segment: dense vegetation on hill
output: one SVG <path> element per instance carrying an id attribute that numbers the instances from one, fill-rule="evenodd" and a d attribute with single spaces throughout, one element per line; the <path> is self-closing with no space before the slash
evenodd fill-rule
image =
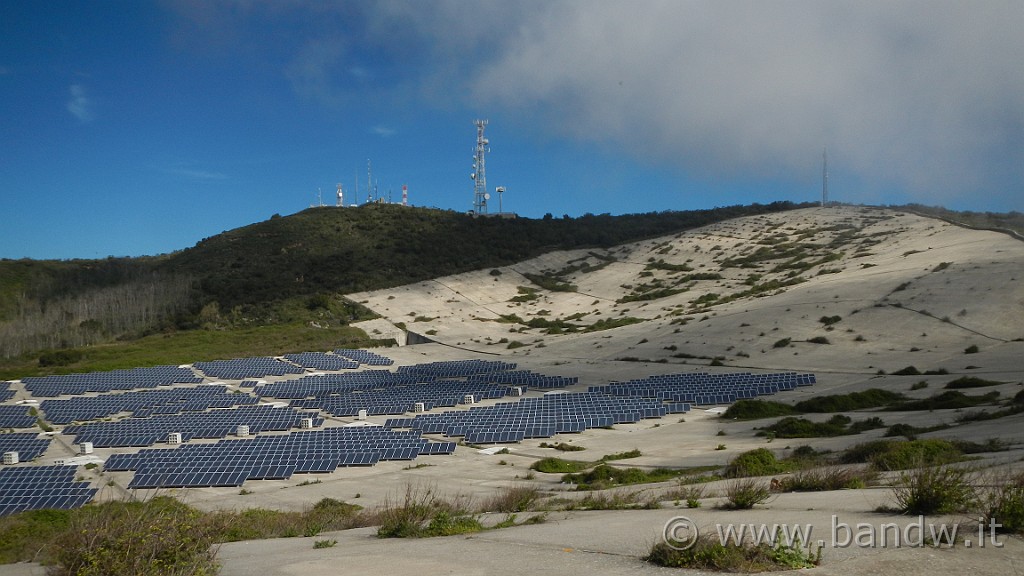
<path id="1" fill-rule="evenodd" d="M 232 230 L 199 242 L 195 247 L 164 256 L 63 261 L 0 260 L 0 358 L 39 356 L 39 352 L 196 329 L 227 330 L 272 325 L 306 325 L 323 321 L 337 325 L 365 316 L 365 311 L 336 298 L 340 294 L 389 287 L 477 269 L 507 265 L 557 249 L 604 247 L 693 228 L 732 218 L 803 207 L 786 201 L 765 205 L 736 206 L 697 211 L 667 212 L 617 216 L 588 214 L 578 218 L 507 219 L 479 218 L 452 211 L 373 204 L 351 209 L 317 208 Z M 43 356 L 57 364 L 66 363 L 67 356 Z"/>

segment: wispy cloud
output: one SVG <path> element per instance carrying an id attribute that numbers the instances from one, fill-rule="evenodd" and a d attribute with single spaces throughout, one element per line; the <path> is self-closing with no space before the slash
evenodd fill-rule
<path id="1" fill-rule="evenodd" d="M 95 118 L 94 104 L 91 98 L 90 99 L 85 88 L 82 84 L 73 84 L 69 87 L 70 99 L 66 105 L 67 110 L 81 122 L 86 123 L 93 121 Z"/>
<path id="2" fill-rule="evenodd" d="M 418 1 L 373 3 L 368 20 L 401 24 L 403 43 L 430 64 L 422 85 L 442 86 L 435 93 L 441 101 L 463 92 L 474 108 L 507 110 L 522 120 L 562 136 L 616 147 L 628 154 L 704 177 L 745 179 L 765 176 L 810 184 L 820 170 L 821 148 L 826 145 L 836 170 L 845 170 L 851 188 L 876 191 L 902 190 L 915 200 L 931 203 L 968 198 L 981 192 L 1019 198 L 1024 169 L 1024 75 L 1019 70 L 1024 38 L 1019 32 L 1020 0 L 990 0 L 978 5 L 951 0 L 893 2 L 882 0 L 819 2 L 807 0 L 781 3 L 653 0 L 640 3 L 563 1 L 486 3 L 468 12 L 460 2 L 436 2 L 426 11 Z M 393 25 L 381 25 L 378 33 L 394 35 Z M 481 36 L 477 31 L 498 29 L 506 33 Z"/>
<path id="3" fill-rule="evenodd" d="M 386 126 L 378 125 L 371 129 L 372 133 L 382 137 L 389 137 L 394 135 L 398 132 L 394 129 Z"/>

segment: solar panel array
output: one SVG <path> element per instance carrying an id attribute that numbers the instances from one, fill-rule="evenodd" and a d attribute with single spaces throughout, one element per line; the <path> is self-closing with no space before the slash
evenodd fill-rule
<path id="1" fill-rule="evenodd" d="M 113 422 L 101 422 L 67 426 L 62 432 L 75 436 L 74 443 L 92 442 L 95 447 L 146 447 L 167 439 L 169 433 L 180 433 L 183 443 L 195 438 L 210 439 L 222 439 L 235 432 L 240 424 L 248 426 L 251 434 L 272 431 L 284 431 L 301 427 L 301 419 L 312 418 L 314 427 L 322 425 L 324 421 L 314 412 L 297 411 L 291 408 L 276 408 L 269 405 L 255 405 L 190 414 L 158 415 L 147 418 L 129 418 Z"/>
<path id="2" fill-rule="evenodd" d="M 308 369 L 336 371 L 342 370 L 355 369 L 361 366 L 359 362 L 337 355 L 318 352 L 305 352 L 296 354 L 285 354 L 284 358 L 293 363 Z"/>
<path id="3" fill-rule="evenodd" d="M 199 383 L 203 381 L 189 369 L 173 366 L 159 366 L 148 368 L 138 368 L 81 374 L 57 375 L 23 378 L 22 382 L 27 390 L 35 397 L 55 397 L 68 394 L 79 395 L 91 392 L 110 392 L 116 390 L 128 390 L 140 388 L 154 388 L 160 386 L 168 386 L 175 383 Z"/>
<path id="4" fill-rule="evenodd" d="M 297 473 L 329 473 L 340 467 L 373 465 L 382 460 L 412 460 L 422 454 L 452 454 L 455 449 L 455 442 L 429 442 L 414 431 L 398 431 L 377 427 L 350 427 L 301 432 L 280 436 L 265 436 L 251 439 L 226 441 L 213 444 L 191 444 L 172 449 L 147 449 L 134 454 L 117 454 L 110 457 L 104 465 L 105 471 L 135 471 L 134 477 L 127 487 L 131 489 L 240 486 L 247 480 L 272 479 L 287 479 Z"/>
<path id="5" fill-rule="evenodd" d="M 471 382 L 506 384 L 512 386 L 520 386 L 537 389 L 551 389 L 567 387 L 578 383 L 578 377 L 549 376 L 526 370 L 513 370 L 508 371 L 471 375 L 466 379 Z"/>
<path id="6" fill-rule="evenodd" d="M 10 382 L 0 382 L 0 402 L 4 402 L 13 398 L 16 394 L 14 390 L 10 389 Z"/>
<path id="7" fill-rule="evenodd" d="M 77 468 L 73 466 L 35 466 L 33 467 L 13 467 L 0 469 L 0 517 L 28 510 L 53 509 L 71 509 L 80 507 L 91 501 L 98 492 L 87 482 L 75 482 Z"/>
<path id="8" fill-rule="evenodd" d="M 466 442 L 479 444 L 489 443 L 517 442 L 527 438 L 548 438 L 559 433 L 578 433 L 590 428 L 605 427 L 616 424 L 636 422 L 645 418 L 659 418 L 669 413 L 682 413 L 689 410 L 689 406 L 684 404 L 666 405 L 660 401 L 646 398 L 618 397 L 600 393 L 587 392 L 583 393 L 552 394 L 537 398 L 525 398 L 517 402 L 499 403 L 489 407 L 476 407 L 469 410 L 420 415 L 413 418 L 387 419 L 386 428 L 409 428 L 427 433 L 438 433 L 450 437 L 464 437 Z"/>
<path id="9" fill-rule="evenodd" d="M 20 462 L 26 462 L 34 459 L 42 455 L 46 451 L 49 446 L 51 439 L 47 437 L 40 438 L 36 433 L 6 433 L 0 435 L 0 454 L 11 452 L 18 452 Z"/>
<path id="10" fill-rule="evenodd" d="M 502 384 L 456 380 L 440 380 L 433 377 L 394 373 L 384 370 L 370 370 L 362 372 L 308 376 L 295 380 L 272 383 L 255 387 L 254 393 L 262 397 L 291 400 L 291 406 L 301 408 L 313 408 L 324 411 L 336 416 L 356 416 L 363 409 L 369 415 L 393 415 L 414 412 L 417 403 L 423 403 L 425 411 L 440 407 L 453 407 L 464 402 L 466 395 L 473 395 L 474 401 L 503 398 L 511 393 L 511 387 Z"/>
<path id="11" fill-rule="evenodd" d="M 261 378 L 267 376 L 282 376 L 288 374 L 299 374 L 305 371 L 302 367 L 270 357 L 253 357 L 238 359 L 209 361 L 205 362 L 197 362 L 193 365 L 209 377 L 234 380 L 239 380 L 247 378 Z"/>
<path id="12" fill-rule="evenodd" d="M 334 354 L 345 357 L 364 365 L 373 366 L 390 366 L 394 364 L 393 360 L 366 350 L 356 349 L 335 349 Z"/>
<path id="13" fill-rule="evenodd" d="M 794 389 L 799 386 L 809 386 L 817 382 L 814 374 L 800 374 L 788 372 L 764 374 L 740 373 L 713 374 L 703 373 L 690 373 L 661 375 L 622 382 L 616 382 L 603 386 L 591 386 L 588 391 L 609 394 L 615 396 L 653 398 L 665 401 L 694 403 L 700 405 L 725 404 L 734 402 L 739 399 L 747 399 Z"/>
<path id="14" fill-rule="evenodd" d="M 78 421 L 85 421 L 97 419 L 124 412 L 132 412 L 135 417 L 146 417 L 156 414 L 177 414 L 183 412 L 198 412 L 213 408 L 227 408 L 239 405 L 252 405 L 258 402 L 257 398 L 246 394 L 229 393 L 228 388 L 224 386 L 185 387 L 94 396 L 44 400 L 40 406 L 47 420 L 55 424 L 63 425 Z"/>
<path id="15" fill-rule="evenodd" d="M 37 417 L 30 415 L 31 407 L 24 405 L 0 405 L 0 428 L 27 428 L 35 426 Z"/>

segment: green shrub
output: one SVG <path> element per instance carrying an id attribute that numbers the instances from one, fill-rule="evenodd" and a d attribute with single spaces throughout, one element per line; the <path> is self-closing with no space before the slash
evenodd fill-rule
<path id="1" fill-rule="evenodd" d="M 963 453 L 953 442 L 940 439 L 919 439 L 910 441 L 888 440 L 877 440 L 856 445 L 846 450 L 839 460 L 843 463 L 870 463 L 880 470 L 903 470 L 920 466 L 933 466 L 962 461 Z"/>
<path id="2" fill-rule="evenodd" d="M 982 493 L 980 500 L 983 522 L 987 526 L 998 526 L 997 530 L 1001 532 L 1019 534 L 1024 533 L 1024 473 L 1019 472 L 1006 480 L 999 478 L 991 478 L 983 484 L 989 487 Z"/>
<path id="3" fill-rule="evenodd" d="M 951 466 L 925 466 L 902 472 L 893 489 L 898 508 L 903 513 L 929 515 L 965 512 L 975 502 L 976 494 L 971 481 L 971 472 L 965 469 Z"/>
<path id="4" fill-rule="evenodd" d="M 562 474 L 579 472 L 593 466 L 593 463 L 580 461 L 560 459 L 562 458 L 547 457 L 533 463 L 529 468 L 538 472 L 549 473 L 557 473 Z"/>
<path id="5" fill-rule="evenodd" d="M 577 490 L 601 490 L 618 486 L 647 483 L 660 482 L 680 476 L 686 471 L 661 468 L 649 470 L 644 470 L 637 468 L 618 468 L 602 463 L 587 471 L 573 474 L 567 474 L 562 477 L 562 482 L 577 485 Z"/>
<path id="6" fill-rule="evenodd" d="M 920 375 L 921 373 L 916 367 L 911 365 L 899 370 L 892 373 L 894 375 L 900 376 L 911 375 Z"/>
<path id="7" fill-rule="evenodd" d="M 928 411 L 942 409 L 959 409 L 968 408 L 997 401 L 999 394 L 997 390 L 978 396 L 969 396 L 955 390 L 949 390 L 921 400 L 908 400 L 888 405 L 885 409 L 893 411 Z"/>
<path id="8" fill-rule="evenodd" d="M 570 444 L 563 442 L 556 444 L 550 444 L 546 442 L 541 442 L 539 445 L 540 448 L 552 448 L 561 451 L 582 451 L 586 449 L 585 447 L 580 445 Z"/>
<path id="9" fill-rule="evenodd" d="M 755 399 L 742 399 L 735 402 L 722 414 L 721 418 L 745 420 L 790 415 L 796 412 L 792 406 L 780 402 Z"/>
<path id="10" fill-rule="evenodd" d="M 795 411 L 813 413 L 823 413 L 851 411 L 890 405 L 905 399 L 904 395 L 884 389 L 873 388 L 860 392 L 855 392 L 847 394 L 819 396 L 799 402 L 794 405 Z"/>
<path id="11" fill-rule="evenodd" d="M 773 344 L 773 348 L 784 348 L 789 346 L 791 342 L 791 338 L 785 338 L 778 340 Z"/>
<path id="12" fill-rule="evenodd" d="M 995 386 L 1002 384 L 1002 382 L 987 380 L 975 377 L 963 376 L 946 384 L 944 388 L 949 389 L 965 389 Z"/>
<path id="13" fill-rule="evenodd" d="M 975 354 L 979 352 L 979 347 L 976 345 L 972 345 L 967 348 L 964 351 L 965 354 Z"/>
<path id="14" fill-rule="evenodd" d="M 778 460 L 773 452 L 765 448 L 759 448 L 738 454 L 728 465 L 723 474 L 728 478 L 737 478 L 753 476 L 762 476 L 775 474 L 786 471 L 791 467 L 787 464 Z"/>
<path id="15" fill-rule="evenodd" d="M 603 456 L 600 461 L 604 462 L 627 459 L 636 458 L 642 456 L 642 452 L 638 449 L 633 449 L 633 450 L 617 453 L 615 453 Z"/>
<path id="16" fill-rule="evenodd" d="M 215 539 L 220 527 L 203 520 L 203 514 L 171 498 L 159 497 L 147 502 L 120 502 L 108 503 L 103 506 L 83 509 L 83 513 L 75 515 L 68 530 L 57 539 L 53 565 L 48 572 L 54 576 L 171 575 L 212 575 L 217 573 Z"/>
<path id="17" fill-rule="evenodd" d="M 823 344 L 827 345 L 831 343 L 827 338 L 822 336 L 817 336 L 819 337 L 814 337 L 807 340 L 808 343 Z"/>

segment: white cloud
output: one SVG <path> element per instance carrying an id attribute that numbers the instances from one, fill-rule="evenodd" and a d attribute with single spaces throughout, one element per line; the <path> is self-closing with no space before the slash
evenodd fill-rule
<path id="1" fill-rule="evenodd" d="M 985 190 L 1019 200 L 1024 171 L 1024 36 L 1019 32 L 1024 6 L 1019 0 L 950 1 L 890 0 L 764 2 L 667 0 L 638 2 L 556 1 L 541 3 L 484 3 L 466 11 L 465 3 L 438 2 L 425 11 L 420 3 L 385 3 L 378 12 L 380 20 L 403 22 L 405 41 L 417 35 L 435 55 L 434 74 L 422 83 L 428 87 L 464 80 L 476 108 L 510 109 L 537 126 L 584 141 L 604 143 L 651 162 L 673 165 L 700 176 L 734 178 L 767 177 L 809 181 L 820 173 L 821 147 L 828 145 L 831 165 L 869 192 L 896 188 L 907 191 L 917 201 L 940 202 Z"/>
<path id="2" fill-rule="evenodd" d="M 382 137 L 389 137 L 394 135 L 398 132 L 394 129 L 386 126 L 379 125 L 375 126 L 371 129 L 372 133 Z"/>
<path id="3" fill-rule="evenodd" d="M 74 84 L 69 87 L 70 99 L 66 105 L 67 110 L 81 122 L 86 123 L 93 121 L 95 119 L 94 104 L 92 100 L 88 97 L 85 87 L 79 84 Z"/>

